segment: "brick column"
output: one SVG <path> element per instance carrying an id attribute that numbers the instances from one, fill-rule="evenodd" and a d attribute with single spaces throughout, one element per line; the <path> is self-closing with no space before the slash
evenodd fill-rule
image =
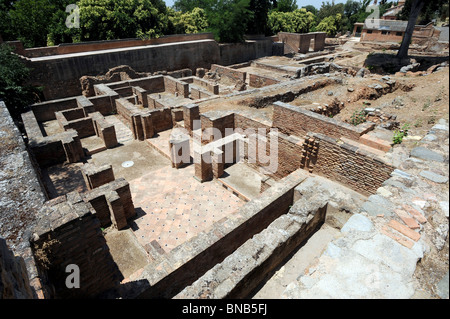
<path id="1" fill-rule="evenodd" d="M 183 107 L 184 123 L 185 129 L 189 131 L 190 133 L 195 130 L 199 128 L 198 127 L 194 127 L 194 121 L 196 120 L 200 120 L 200 117 L 199 106 L 195 104 L 184 105 Z"/>
<path id="2" fill-rule="evenodd" d="M 211 153 L 212 165 L 212 170 L 214 178 L 218 179 L 219 178 L 224 174 L 224 169 L 225 165 L 224 160 L 224 152 L 218 149 L 214 149 Z"/>
<path id="3" fill-rule="evenodd" d="M 181 133 L 172 133 L 171 137 L 169 141 L 170 152 L 170 156 L 173 168 L 178 168 L 186 164 L 190 163 L 190 137 L 185 134 Z"/>

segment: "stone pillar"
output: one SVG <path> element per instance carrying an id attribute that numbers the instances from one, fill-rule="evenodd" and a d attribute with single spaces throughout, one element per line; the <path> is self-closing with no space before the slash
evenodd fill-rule
<path id="1" fill-rule="evenodd" d="M 140 114 L 133 114 L 131 118 L 132 119 L 133 133 L 135 139 L 137 140 L 141 140 L 141 141 L 145 139 L 144 137 L 143 126 Z"/>
<path id="2" fill-rule="evenodd" d="M 146 114 L 141 115 L 141 123 L 143 131 L 143 138 L 146 139 L 152 138 L 155 134 L 154 128 L 153 125 L 152 114 L 150 113 Z"/>
<path id="3" fill-rule="evenodd" d="M 170 152 L 170 156 L 173 168 L 179 168 L 184 165 L 190 163 L 190 136 L 187 135 L 180 132 L 173 132 L 169 141 Z"/>
<path id="4" fill-rule="evenodd" d="M 214 178 L 218 179 L 219 178 L 224 174 L 224 169 L 225 165 L 224 160 L 224 152 L 219 149 L 215 148 L 211 153 L 212 165 L 212 170 Z"/>
<path id="5" fill-rule="evenodd" d="M 199 106 L 195 104 L 184 105 L 183 108 L 184 124 L 186 131 L 187 129 L 190 133 L 195 130 L 199 128 L 198 127 L 194 127 L 194 121 L 196 120 L 200 120 L 200 117 Z"/>
<path id="6" fill-rule="evenodd" d="M 106 193 L 106 198 L 110 212 L 111 220 L 114 226 L 119 230 L 124 229 L 127 225 L 127 221 L 125 216 L 124 207 L 121 199 L 117 192 L 113 191 L 112 191 L 107 194 Z"/>
<path id="7" fill-rule="evenodd" d="M 319 33 L 315 33 L 314 51 L 321 51 L 325 49 L 325 41 L 327 34 L 322 32 L 317 32 Z"/>
<path id="8" fill-rule="evenodd" d="M 194 151 L 195 175 L 194 177 L 198 180 L 203 183 L 204 182 L 212 179 L 213 175 L 213 173 L 211 161 L 211 157 L 209 152 L 203 153 L 203 154 L 195 150 Z"/>
<path id="9" fill-rule="evenodd" d="M 68 130 L 68 132 L 67 130 L 61 140 L 66 156 L 66 158 L 67 162 L 71 163 L 75 163 L 80 161 L 85 158 L 84 157 L 84 152 L 82 146 L 81 141 L 76 131 L 72 129 Z"/>
<path id="10" fill-rule="evenodd" d="M 299 53 L 303 53 L 304 54 L 309 52 L 311 39 L 315 37 L 308 34 L 304 34 L 300 35 L 300 42 Z"/>

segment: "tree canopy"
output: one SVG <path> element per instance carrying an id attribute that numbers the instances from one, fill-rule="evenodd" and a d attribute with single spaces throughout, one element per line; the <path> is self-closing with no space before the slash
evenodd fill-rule
<path id="1" fill-rule="evenodd" d="M 17 119 L 22 112 L 30 105 L 37 101 L 39 90 L 25 85 L 24 84 L 29 75 L 30 70 L 25 65 L 18 56 L 12 53 L 12 48 L 4 44 L 0 45 L 0 100 L 4 101 L 12 117 Z"/>

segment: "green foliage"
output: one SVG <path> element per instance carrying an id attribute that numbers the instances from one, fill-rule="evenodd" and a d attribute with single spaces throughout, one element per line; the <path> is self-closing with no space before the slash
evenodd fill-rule
<path id="1" fill-rule="evenodd" d="M 10 112 L 12 117 L 17 119 L 22 112 L 30 105 L 36 101 L 38 97 L 38 90 L 24 84 L 29 75 L 29 70 L 17 55 L 13 54 L 10 47 L 3 44 L 0 47 L 0 99 L 4 101 Z"/>
<path id="2" fill-rule="evenodd" d="M 268 22 L 268 27 L 272 34 L 276 34 L 279 32 L 283 32 L 306 33 L 312 31 L 315 26 L 315 15 L 303 8 L 301 9 L 297 9 L 292 12 L 283 12 L 273 11 L 269 13 Z"/>
<path id="3" fill-rule="evenodd" d="M 169 23 L 171 26 L 171 33 L 178 34 L 188 34 L 204 32 L 208 27 L 208 22 L 206 16 L 205 10 L 200 8 L 195 8 L 191 11 L 183 13 L 170 8 L 168 9 L 169 17 Z"/>
<path id="4" fill-rule="evenodd" d="M 350 119 L 350 124 L 356 126 L 365 122 L 366 122 L 366 114 L 364 110 L 365 109 L 363 109 L 359 111 L 355 111 L 352 115 Z"/>
<path id="5" fill-rule="evenodd" d="M 215 36 L 215 39 L 219 42 L 227 43 L 240 42 L 244 42 L 244 35 L 247 29 L 247 24 L 253 17 L 253 13 L 249 10 L 250 0 L 217 0 L 213 10 L 207 13 L 209 24 L 209 30 L 211 30 Z"/>
<path id="6" fill-rule="evenodd" d="M 408 135 L 409 128 L 410 128 L 409 124 L 405 124 L 400 130 L 395 130 L 394 133 L 393 140 L 393 144 L 397 145 L 402 143 L 404 138 Z"/>
<path id="7" fill-rule="evenodd" d="M 317 25 L 316 30 L 317 31 L 325 32 L 330 36 L 335 36 L 336 34 L 339 30 L 339 26 L 342 20 L 342 15 L 338 13 L 336 16 L 329 16 L 325 18 Z"/>
<path id="8" fill-rule="evenodd" d="M 276 2 L 276 6 L 274 6 L 273 10 L 281 12 L 291 12 L 297 9 L 298 9 L 297 2 L 294 0 L 279 0 L 277 1 Z M 313 5 L 312 7 L 315 9 Z"/>
<path id="9" fill-rule="evenodd" d="M 80 8 L 80 17 L 82 33 L 82 40 L 105 40 L 129 38 L 139 37 L 152 38 L 158 37 L 164 34 L 167 28 L 169 20 L 167 14 L 167 9 L 163 0 L 81 0 L 77 3 Z"/>
<path id="10" fill-rule="evenodd" d="M 49 28 L 49 21 L 56 10 L 56 5 L 55 1 L 41 0 L 20 0 L 15 2 L 9 13 L 10 23 L 10 27 L 17 39 L 22 41 L 25 47 L 29 47 L 46 46 L 47 42 L 47 36 Z"/>
<path id="11" fill-rule="evenodd" d="M 415 24 L 425 25 L 433 20 L 438 18 L 444 20 L 449 16 L 448 12 L 449 8 L 448 0 L 434 0 L 432 1 L 420 0 L 425 3 Z M 413 0 L 406 0 L 405 5 L 402 11 L 398 14 L 397 18 L 401 20 L 409 20 L 413 2 Z"/>

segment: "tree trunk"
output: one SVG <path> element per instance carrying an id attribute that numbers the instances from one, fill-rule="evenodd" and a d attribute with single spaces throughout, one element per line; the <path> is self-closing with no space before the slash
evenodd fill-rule
<path id="1" fill-rule="evenodd" d="M 409 47 L 410 46 L 413 34 L 417 19 L 425 3 L 425 0 L 413 0 L 411 11 L 406 30 L 402 43 L 397 55 L 397 58 L 402 59 L 404 59 L 408 57 L 408 53 Z"/>

